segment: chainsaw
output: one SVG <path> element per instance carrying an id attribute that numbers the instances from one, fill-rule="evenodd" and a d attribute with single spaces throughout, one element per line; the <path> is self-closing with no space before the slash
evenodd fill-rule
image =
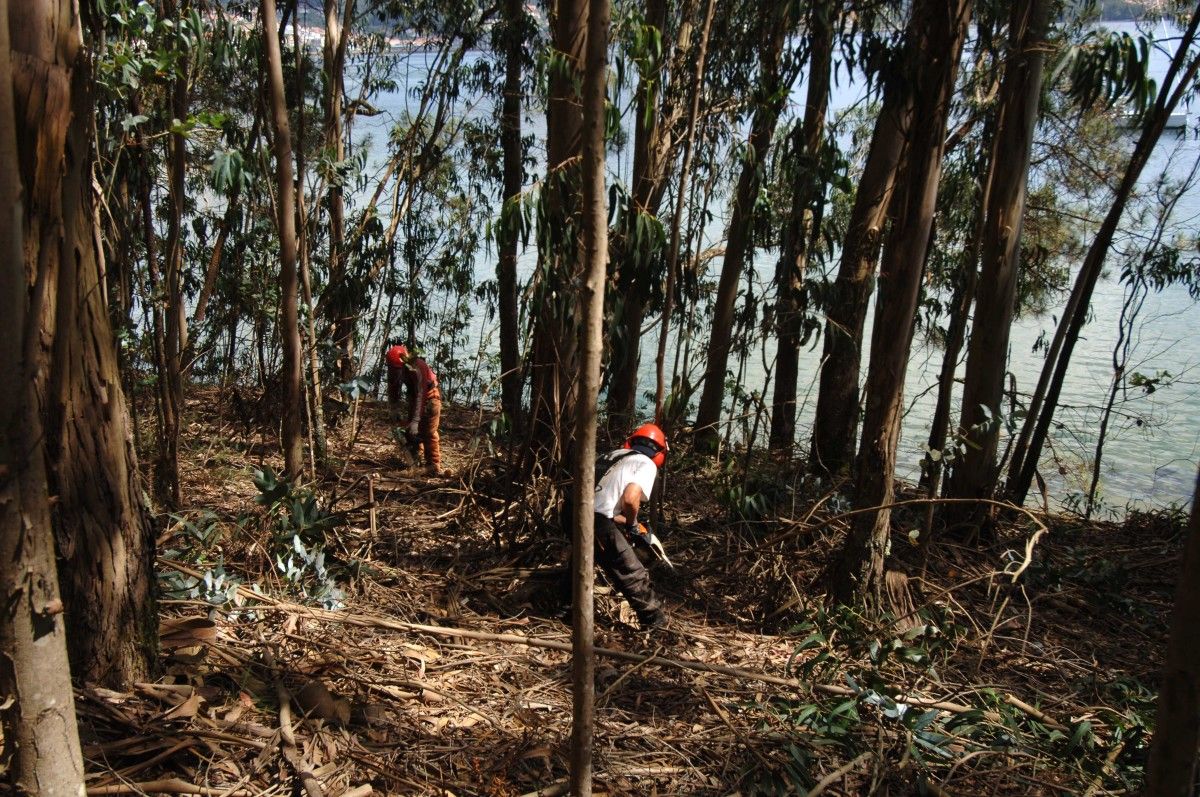
<path id="1" fill-rule="evenodd" d="M 636 532 L 626 534 L 634 548 L 636 553 L 646 552 L 649 557 L 661 561 L 674 571 L 674 566 L 667 555 L 661 541 L 643 523 L 639 523 Z"/>

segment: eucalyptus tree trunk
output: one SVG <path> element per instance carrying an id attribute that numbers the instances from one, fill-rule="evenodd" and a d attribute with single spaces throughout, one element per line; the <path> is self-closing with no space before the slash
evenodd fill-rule
<path id="1" fill-rule="evenodd" d="M 158 378 L 166 380 L 165 402 L 170 411 L 165 413 L 164 446 L 160 453 L 161 482 L 163 489 L 160 496 L 171 509 L 179 508 L 181 501 L 178 459 L 178 443 L 180 422 L 183 406 L 182 373 L 182 352 L 188 344 L 183 292 L 183 214 L 185 194 L 186 138 L 180 130 L 170 134 L 168 165 L 169 210 L 166 261 L 166 317 L 164 357 L 165 373 L 160 373 Z M 171 91 L 172 115 L 177 120 L 186 120 L 188 113 L 188 57 L 184 51 L 175 66 L 175 75 Z M 186 9 L 169 2 L 167 10 L 177 16 Z"/>
<path id="2" fill-rule="evenodd" d="M 935 208 L 947 124 L 960 55 L 970 17 L 971 0 L 917 0 L 906 34 L 906 52 L 902 79 L 915 90 L 914 117 L 922 122 L 913 126 L 897 185 L 894 219 L 881 263 L 881 283 L 874 322 L 864 421 L 856 471 L 854 500 L 857 509 L 878 508 L 855 516 L 846 545 L 834 569 L 833 593 L 845 603 L 855 599 L 877 610 L 883 606 L 884 564 L 890 537 L 890 505 L 893 499 L 895 462 L 903 405 L 903 390 L 920 287 Z"/>
<path id="3" fill-rule="evenodd" d="M 816 204 L 822 202 L 822 189 L 818 173 L 831 80 L 835 4 L 826 0 L 812 5 L 809 15 L 809 48 L 808 89 L 803 120 L 794 127 L 792 147 L 793 164 L 792 201 L 789 217 L 785 224 L 777 273 L 779 299 L 776 311 L 777 322 L 779 326 L 775 384 L 769 441 L 769 449 L 791 451 L 795 438 L 796 397 L 800 350 L 806 310 L 804 282 L 812 239 L 815 231 L 819 229 L 822 215 Z"/>
<path id="4" fill-rule="evenodd" d="M 153 166 L 147 142 L 135 127 L 133 139 L 138 174 L 137 185 L 141 225 L 145 247 L 148 287 L 144 301 L 150 310 L 152 362 L 158 377 L 155 381 L 156 417 L 156 459 L 154 469 L 153 489 L 157 499 L 169 505 L 178 480 L 177 468 L 172 468 L 168 442 L 168 429 L 178 428 L 170 395 L 170 382 L 165 377 L 167 370 L 166 318 L 161 297 L 161 272 L 158 257 L 158 242 L 154 224 L 152 186 L 154 181 Z M 140 103 L 135 97 L 131 102 L 131 111 L 136 115 L 140 113 Z"/>
<path id="5" fill-rule="evenodd" d="M 578 89 L 582 76 L 587 18 L 586 0 L 558 0 L 551 16 L 552 47 L 562 66 L 551 70 L 547 111 L 547 173 L 542 198 L 543 218 L 538 231 L 539 248 L 537 272 L 534 277 L 534 305 L 540 309 L 534 321 L 530 361 L 532 375 L 530 424 L 527 430 L 538 459 L 544 461 L 547 456 L 565 470 L 568 464 L 563 457 L 572 439 L 579 364 L 578 338 L 579 308 L 574 286 L 580 274 L 580 203 L 578 195 L 582 118 Z"/>
<path id="6" fill-rule="evenodd" d="M 647 27 L 658 31 L 664 43 L 659 59 L 643 62 L 636 95 L 633 164 L 629 202 L 622 212 L 623 226 L 614 242 L 614 267 L 620 299 L 619 321 L 623 334 L 610 337 L 612 351 L 608 395 L 609 418 L 621 426 L 632 422 L 636 404 L 642 329 L 653 279 L 651 271 L 663 252 L 649 236 L 650 225 L 636 224 L 638 218 L 657 218 L 667 186 L 668 164 L 673 161 L 677 145 L 676 128 L 682 117 L 684 96 L 680 78 L 688 66 L 697 2 L 689 0 L 681 4 L 675 36 L 668 36 L 668 0 L 646 0 L 643 18 Z"/>
<path id="7" fill-rule="evenodd" d="M 306 331 L 308 339 L 308 364 L 311 389 L 308 393 L 311 451 L 314 467 L 313 477 L 316 478 L 316 467 L 326 462 L 327 447 L 318 346 L 315 322 L 311 278 L 310 255 L 307 236 L 307 220 L 304 187 L 306 172 L 304 152 L 306 109 L 304 94 L 303 50 L 300 42 L 298 17 L 297 22 L 293 27 L 293 43 L 295 80 L 294 87 L 298 105 L 297 114 L 298 140 L 302 143 L 296 149 L 296 162 L 295 197 L 298 259 L 300 272 L 300 285 L 306 312 Z M 258 116 L 254 121 L 257 129 Z"/>
<path id="8" fill-rule="evenodd" d="M 148 677 L 156 657 L 157 623 L 153 576 L 154 532 L 145 508 L 116 357 L 113 336 L 96 257 L 91 182 L 92 82 L 88 58 L 84 55 L 80 20 L 69 0 L 37 0 L 9 8 L 14 58 L 13 76 L 18 160 L 27 202 L 23 230 L 27 288 L 33 301 L 25 339 L 37 349 L 25 355 L 26 366 L 38 369 L 36 392 L 44 441 L 48 488 L 55 499 L 52 515 L 58 553 L 59 583 L 66 609 L 69 653 L 77 678 L 118 688 Z"/>
<path id="9" fill-rule="evenodd" d="M 737 290 L 745 263 L 750 254 L 754 211 L 762 181 L 766 158 L 776 124 L 787 98 L 790 82 L 783 79 L 781 69 L 783 49 L 792 26 L 794 7 L 790 4 L 762 6 L 759 83 L 755 109 L 741 170 L 734 194 L 725 255 L 719 280 L 703 387 L 696 418 L 695 433 L 697 445 L 703 449 L 715 450 L 719 437 L 718 427 L 725 393 L 725 381 L 731 344 Z"/>
<path id="10" fill-rule="evenodd" d="M 582 96 L 582 237 L 584 268 L 580 299 L 582 308 L 580 396 L 575 408 L 574 509 L 572 543 L 573 559 L 573 629 L 572 664 L 573 710 L 570 765 L 571 793 L 583 797 L 591 795 L 594 712 L 594 686 L 593 547 L 597 401 L 600 379 L 603 310 L 608 247 L 608 235 L 605 190 L 605 98 L 610 0 L 589 0 Z"/>
<path id="11" fill-rule="evenodd" d="M 952 408 L 955 377 L 978 282 L 978 261 L 985 218 L 986 205 L 994 164 L 984 163 L 985 174 L 972 227 L 972 235 L 959 264 L 954 291 L 950 304 L 951 316 L 947 330 L 937 385 L 937 395 L 927 442 L 928 452 L 923 461 L 922 485 L 930 499 L 936 498 L 940 488 L 946 460 L 947 436 Z M 936 505 L 932 500 L 925 509 L 925 522 L 920 538 L 923 558 L 927 558 L 930 548 Z M 989 125 L 984 135 L 985 142 L 991 138 Z"/>
<path id="12" fill-rule="evenodd" d="M 702 84 L 708 51 L 716 0 L 707 0 L 704 24 L 695 60 L 695 65 L 690 92 L 690 102 L 683 145 L 683 160 L 679 175 L 675 208 L 670 231 L 671 237 L 666 256 L 664 298 L 664 305 L 656 359 L 655 421 L 660 425 L 665 425 L 664 406 L 666 389 L 665 368 L 666 352 L 676 288 L 683 213 L 683 209 L 688 196 L 694 154 L 695 132 L 702 92 Z"/>
<path id="13" fill-rule="evenodd" d="M 863 173 L 857 189 L 843 245 L 839 267 L 827 309 L 820 378 L 809 464 L 812 471 L 832 476 L 845 475 L 854 459 L 859 410 L 858 382 L 861 363 L 864 326 L 889 207 L 895 187 L 896 174 L 908 129 L 912 123 L 914 88 L 901 82 L 892 82 L 885 87 L 881 111 L 876 121 Z"/>
<path id="14" fill-rule="evenodd" d="M 1193 9 L 1188 23 L 1178 40 L 1178 45 L 1153 105 L 1148 112 L 1133 153 L 1114 195 L 1113 203 L 1101 224 L 1085 257 L 1051 343 L 1009 466 L 1007 491 L 1012 501 L 1021 505 L 1026 497 L 1040 458 L 1041 451 L 1050 428 L 1074 347 L 1089 313 L 1090 301 L 1121 217 L 1137 182 L 1172 113 L 1194 82 L 1200 67 L 1200 56 L 1193 52 L 1200 18 L 1200 4 Z"/>
<path id="15" fill-rule="evenodd" d="M 510 223 L 501 225 L 497 269 L 500 339 L 502 409 L 515 430 L 522 428 L 522 385 L 517 284 L 517 264 L 518 236 L 512 224 L 512 216 L 519 213 L 520 194 L 523 187 L 523 149 L 521 135 L 522 64 L 524 45 L 525 14 L 522 0 L 504 0 L 505 52 L 505 75 L 500 129 L 503 163 L 503 200 Z"/>
<path id="16" fill-rule="evenodd" d="M 346 49 L 355 0 L 344 0 L 343 17 L 339 19 L 338 0 L 324 0 L 325 34 L 323 51 L 325 78 L 324 107 L 324 141 L 326 157 L 337 164 L 345 159 L 342 109 L 344 93 L 344 70 Z M 330 175 L 328 192 L 329 226 L 329 284 L 333 290 L 343 290 L 348 269 L 345 250 L 344 191 L 339 180 Z M 337 366 L 339 378 L 345 383 L 355 376 L 354 353 L 354 333 L 357 319 L 351 306 L 344 300 L 333 303 L 336 314 L 333 320 L 334 342 L 338 349 Z"/>
<path id="17" fill-rule="evenodd" d="M 12 15 L 16 36 L 10 49 L 8 0 L 0 0 L 0 368 L 14 382 L 0 393 L 0 588 L 5 598 L 0 616 L 0 690 L 4 695 L 4 757 L 8 766 L 7 779 L 17 795 L 84 794 L 84 771 L 74 708 L 62 602 L 58 588 L 45 466 L 44 431 L 38 409 L 45 351 L 36 338 L 53 309 L 52 290 L 40 272 L 31 292 L 26 272 L 24 241 L 27 227 L 31 243 L 41 244 L 39 225 L 46 221 L 22 206 L 20 157 L 18 139 L 62 145 L 70 119 L 68 91 L 72 61 L 80 54 L 77 36 L 68 48 L 39 40 L 38 34 L 61 12 L 70 12 L 69 3 L 20 0 L 22 8 Z M 59 112 L 41 115 L 39 130 L 25 122 L 18 130 L 14 110 L 14 82 L 27 108 L 29 99 L 50 99 Z"/>
<path id="18" fill-rule="evenodd" d="M 1147 778 L 1143 794 L 1149 797 L 1190 797 L 1194 794 L 1200 767 L 1200 637 L 1195 631 L 1200 625 L 1200 472 L 1198 474 L 1180 575 L 1176 583 L 1175 600 L 1157 706 L 1156 726 L 1149 757 Z"/>
<path id="19" fill-rule="evenodd" d="M 285 472 L 289 479 L 298 479 L 303 472 L 303 447 L 301 429 L 302 386 L 300 341 L 298 320 L 297 249 L 290 127 L 283 80 L 279 38 L 275 25 L 276 13 L 274 0 L 261 0 L 260 11 L 267 62 L 267 76 L 275 135 L 274 140 L 277 192 L 277 221 L 280 238 L 280 308 L 279 331 L 283 346 L 282 384 L 282 446 L 285 463 Z"/>
<path id="20" fill-rule="evenodd" d="M 657 205 L 662 193 L 659 182 L 651 175 L 651 139 L 662 134 L 658 110 L 650 107 L 657 90 L 661 95 L 663 76 L 658 69 L 650 74 L 640 74 L 636 92 L 631 190 L 627 206 L 621 212 L 628 227 L 615 243 L 614 249 L 618 260 L 614 265 L 621 299 L 618 317 L 623 334 L 611 336 L 612 353 L 607 401 L 611 423 L 623 427 L 632 421 L 636 401 L 641 327 L 644 316 L 647 286 L 644 273 L 649 267 L 653 255 L 651 241 L 645 239 L 646 226 L 633 224 L 635 217 L 656 215 Z M 644 24 L 663 33 L 667 18 L 667 0 L 644 0 Z"/>
<path id="21" fill-rule="evenodd" d="M 1034 131 L 1038 115 L 1051 5 L 1050 0 L 1023 0 L 1013 6 L 1009 29 L 1009 56 L 1001 88 L 989 170 L 978 295 L 969 345 L 959 430 L 966 443 L 962 458 L 955 462 L 948 486 L 950 495 L 959 498 L 991 498 L 994 492 L 998 473 L 996 454 L 1001 426 L 999 419 L 1011 328 L 1015 310 L 1023 216 Z M 969 515 L 979 517 L 978 511 L 970 510 Z"/>

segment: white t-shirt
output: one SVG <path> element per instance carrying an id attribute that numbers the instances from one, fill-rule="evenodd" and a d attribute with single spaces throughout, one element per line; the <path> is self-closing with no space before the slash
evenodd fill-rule
<path id="1" fill-rule="evenodd" d="M 625 488 L 631 482 L 635 483 L 642 489 L 643 501 L 648 500 L 652 492 L 658 468 L 651 459 L 643 454 L 619 449 L 608 456 L 622 455 L 599 482 L 594 495 L 594 511 L 610 519 L 618 513 Z"/>

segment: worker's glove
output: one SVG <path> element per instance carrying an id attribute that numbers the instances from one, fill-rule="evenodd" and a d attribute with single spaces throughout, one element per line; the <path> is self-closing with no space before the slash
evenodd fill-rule
<path id="1" fill-rule="evenodd" d="M 415 437 L 418 435 L 419 429 L 419 423 L 417 419 L 413 419 L 408 425 L 406 430 L 408 435 Z"/>
<path id="2" fill-rule="evenodd" d="M 640 523 L 635 520 L 627 523 L 625 531 L 627 538 L 632 542 L 636 544 L 646 544 L 648 530 L 646 526 Z"/>

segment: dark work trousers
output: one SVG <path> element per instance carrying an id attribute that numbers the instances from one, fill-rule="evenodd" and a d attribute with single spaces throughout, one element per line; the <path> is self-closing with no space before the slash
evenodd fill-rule
<path id="1" fill-rule="evenodd" d="M 603 570 L 607 577 L 633 608 L 643 627 L 664 616 L 661 604 L 651 585 L 648 571 L 638 558 L 630 543 L 614 521 L 600 514 L 594 514 L 594 541 L 595 561 Z M 572 599 L 572 575 L 574 570 L 573 555 L 566 572 L 560 583 L 560 596 L 565 604 L 570 604 Z"/>

